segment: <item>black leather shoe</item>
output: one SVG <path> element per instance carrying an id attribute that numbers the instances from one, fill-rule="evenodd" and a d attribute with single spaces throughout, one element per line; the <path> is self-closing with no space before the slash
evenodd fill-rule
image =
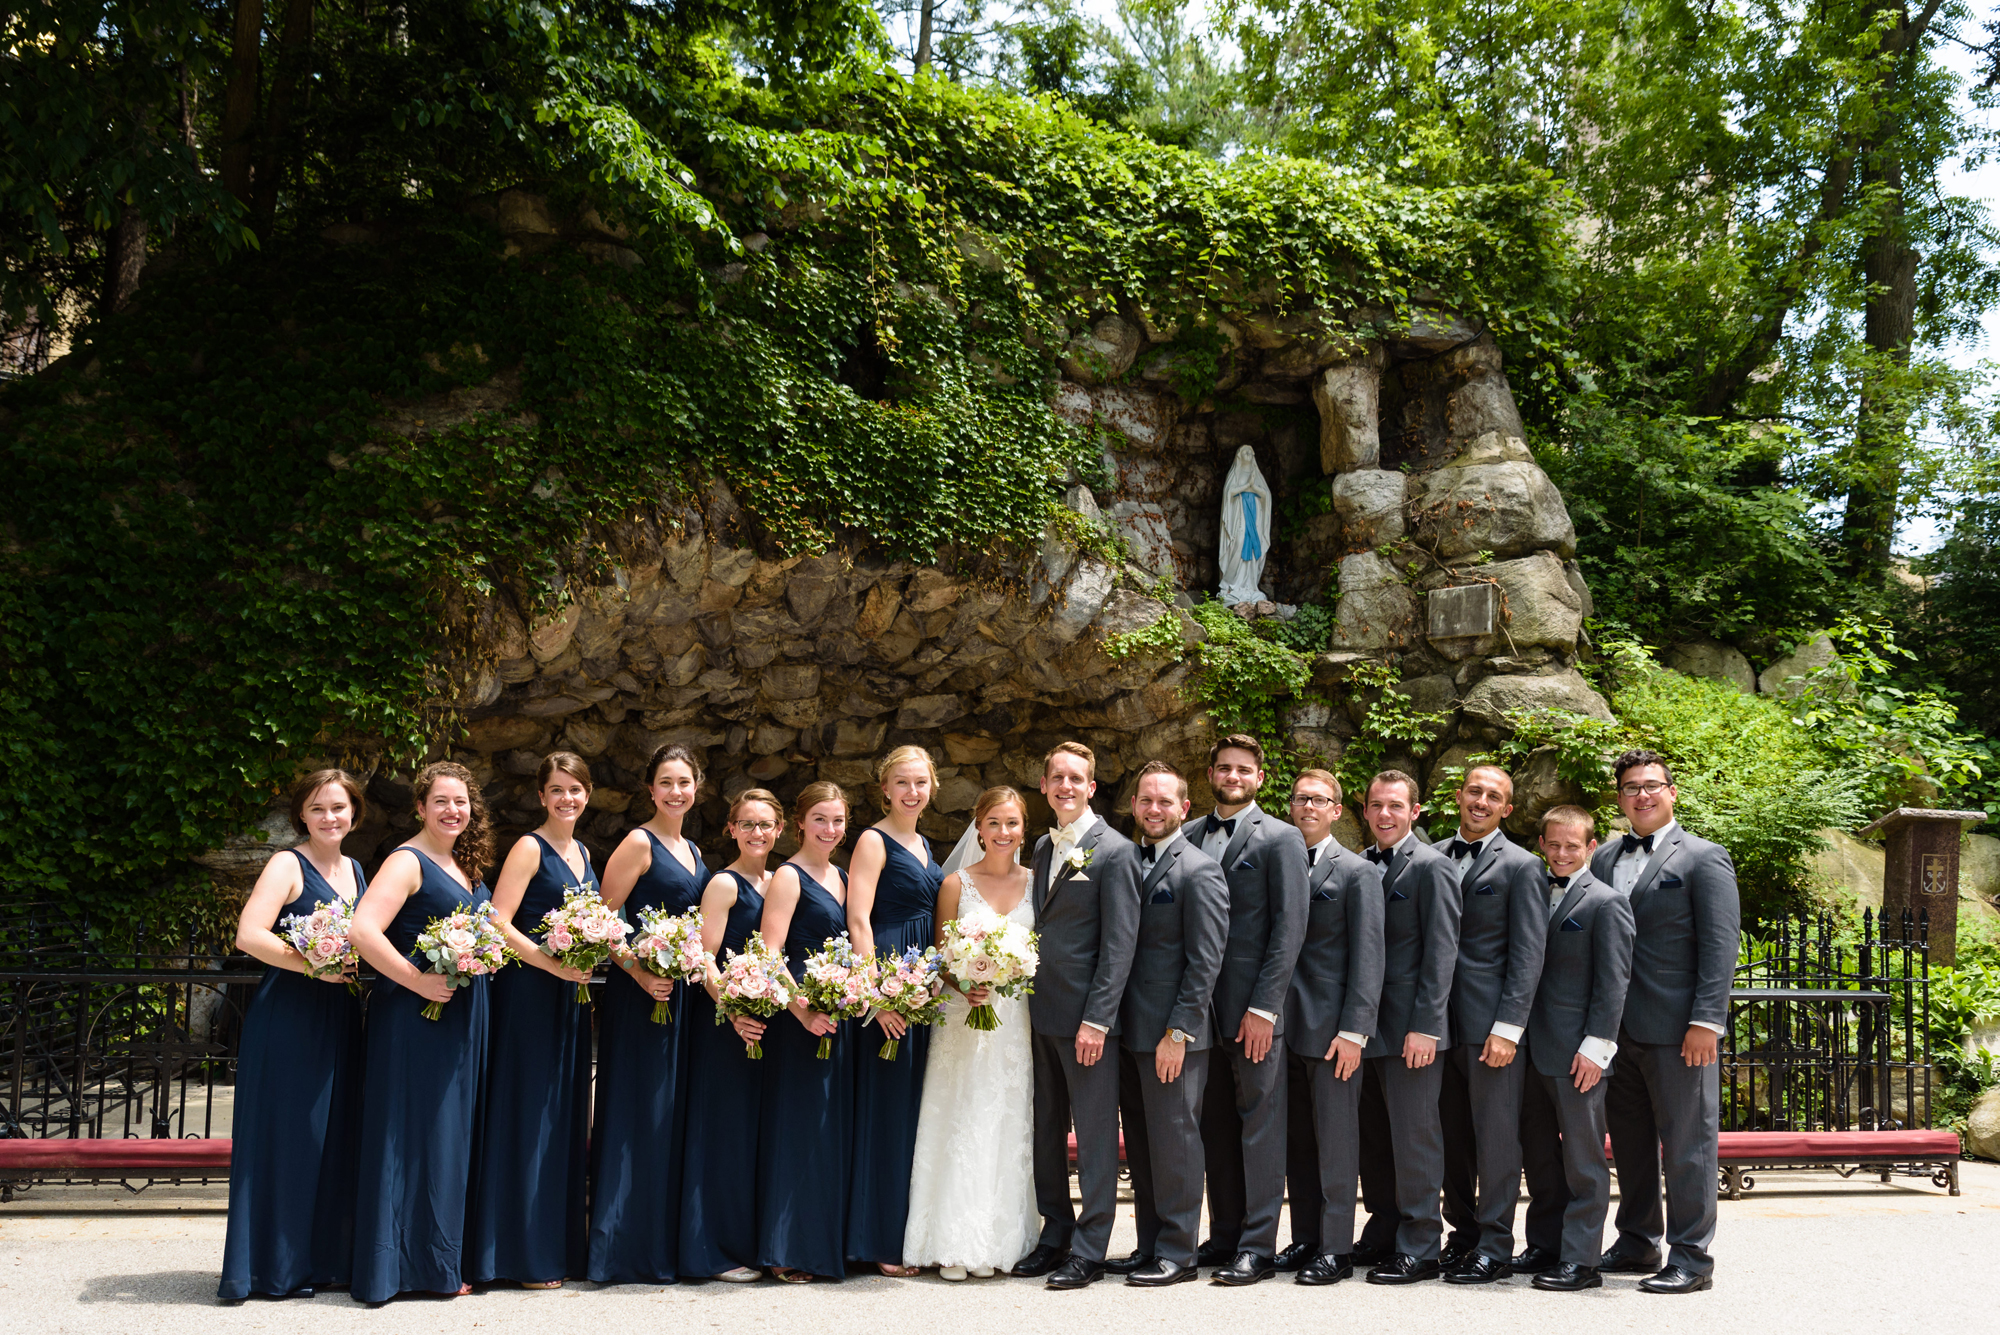
<path id="1" fill-rule="evenodd" d="M 1448 1273 L 1454 1270 L 1475 1254 L 1475 1247 L 1471 1244 L 1464 1244 L 1453 1241 L 1446 1244 L 1441 1250 L 1438 1262 L 1442 1270 Z"/>
<path id="2" fill-rule="evenodd" d="M 1120 1258 L 1107 1258 L 1103 1263 L 1103 1267 L 1107 1273 L 1118 1275 L 1131 1275 L 1153 1264 L 1155 1258 L 1135 1249 L 1131 1254 Z"/>
<path id="3" fill-rule="evenodd" d="M 1049 1289 L 1066 1290 L 1080 1289 L 1101 1279 L 1106 1272 L 1102 1262 L 1092 1261 L 1073 1255 L 1047 1277 L 1046 1285 Z"/>
<path id="4" fill-rule="evenodd" d="M 1530 1245 L 1512 1259 L 1509 1267 L 1515 1274 L 1524 1275 L 1540 1274 L 1556 1267 L 1561 1261 L 1556 1253 L 1537 1246 Z"/>
<path id="5" fill-rule="evenodd" d="M 1199 1279 L 1200 1270 L 1194 1265 L 1181 1265 L 1168 1260 L 1149 1258 L 1148 1263 L 1142 1268 L 1128 1275 L 1125 1282 L 1128 1286 L 1143 1287 L 1163 1287 Z"/>
<path id="6" fill-rule="evenodd" d="M 1621 1241 L 1604 1253 L 1597 1268 L 1603 1274 L 1652 1274 L 1662 1267 L 1662 1259 L 1658 1252 L 1647 1253 L 1625 1247 Z"/>
<path id="7" fill-rule="evenodd" d="M 1654 1275 L 1640 1282 L 1637 1288 L 1648 1293 L 1682 1294 L 1706 1290 L 1712 1288 L 1712 1276 L 1699 1274 L 1680 1266 L 1669 1265 Z"/>
<path id="8" fill-rule="evenodd" d="M 1439 1278 L 1443 1272 L 1437 1260 L 1420 1260 L 1412 1255 L 1399 1253 L 1368 1273 L 1367 1282 L 1378 1284 L 1410 1284 Z"/>
<path id="9" fill-rule="evenodd" d="M 1280 1272 L 1295 1272 L 1304 1268 L 1318 1253 L 1318 1244 L 1299 1241 L 1295 1241 L 1280 1252 L 1273 1260 L 1274 1268 Z"/>
<path id="10" fill-rule="evenodd" d="M 1234 1256 L 1234 1251 L 1211 1240 L 1200 1244 L 1197 1253 L 1196 1264 L 1200 1267 L 1215 1267 L 1228 1265 Z"/>
<path id="11" fill-rule="evenodd" d="M 1295 1283 L 1314 1286 L 1331 1285 L 1354 1275 L 1354 1266 L 1350 1256 L 1340 1256 L 1320 1254 L 1307 1263 L 1295 1278 Z"/>
<path id="12" fill-rule="evenodd" d="M 1048 1275 L 1069 1259 L 1070 1254 L 1067 1249 L 1041 1243 L 1016 1264 L 1010 1273 L 1015 1277 L 1036 1278 Z"/>
<path id="13" fill-rule="evenodd" d="M 1273 1276 L 1276 1272 L 1272 1258 L 1246 1250 L 1238 1253 L 1227 1266 L 1217 1270 L 1211 1277 L 1213 1282 L 1227 1286 L 1246 1286 L 1255 1284 Z"/>
<path id="14" fill-rule="evenodd" d="M 1393 1255 L 1392 1251 L 1364 1246 L 1356 1244 L 1348 1255 L 1352 1264 L 1358 1268 L 1371 1268 L 1385 1263 Z"/>
<path id="15" fill-rule="evenodd" d="M 1474 1254 L 1461 1262 L 1457 1267 L 1445 1272 L 1444 1278 L 1447 1283 L 1468 1285 L 1492 1283 L 1509 1277 L 1512 1272 L 1509 1264 L 1480 1254 Z"/>
<path id="16" fill-rule="evenodd" d="M 1536 1274 L 1531 1281 L 1532 1288 L 1550 1291 L 1577 1291 L 1604 1286 L 1600 1271 L 1596 1268 L 1573 1263 L 1560 1263 L 1551 1269 Z"/>

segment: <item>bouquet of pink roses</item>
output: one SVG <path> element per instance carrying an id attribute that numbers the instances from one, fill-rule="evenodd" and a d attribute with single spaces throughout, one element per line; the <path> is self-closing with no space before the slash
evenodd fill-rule
<path id="1" fill-rule="evenodd" d="M 304 959 L 306 976 L 315 979 L 343 976 L 350 991 L 359 997 L 361 988 L 351 972 L 361 962 L 358 950 L 350 941 L 349 933 L 352 917 L 352 904 L 337 898 L 322 904 L 310 913 L 286 916 L 278 925 L 284 938 Z"/>
<path id="2" fill-rule="evenodd" d="M 1038 934 L 987 909 L 979 908 L 944 926 L 943 963 L 961 988 L 987 987 L 1000 996 L 1013 997 L 1031 995 L 1038 962 Z M 982 1031 L 996 1030 L 1000 1022 L 991 1003 L 974 1006 L 967 1016 L 967 1026 Z"/>
<path id="3" fill-rule="evenodd" d="M 622 946 L 630 929 L 621 916 L 600 899 L 593 889 L 568 887 L 560 906 L 544 915 L 541 925 L 546 930 L 539 949 L 568 967 L 590 972 Z M 578 982 L 575 1000 L 581 1005 L 589 1002 L 588 982 Z"/>
<path id="4" fill-rule="evenodd" d="M 417 950 L 432 962 L 432 971 L 442 975 L 453 989 L 466 986 L 476 977 L 492 974 L 516 958 L 494 918 L 490 902 L 457 911 L 444 918 L 433 920 L 416 940 Z M 439 1020 L 442 1014 L 442 1002 L 430 1002 L 420 1011 L 426 1019 Z"/>
<path id="5" fill-rule="evenodd" d="M 876 962 L 856 955 L 845 932 L 824 940 L 822 948 L 807 958 L 801 989 L 812 1009 L 837 1019 L 854 1018 L 866 1013 L 875 998 Z M 822 1060 L 831 1056 L 831 1035 L 821 1035 L 816 1055 Z"/>
<path id="6" fill-rule="evenodd" d="M 655 976 L 692 984 L 705 981 L 714 957 L 703 947 L 701 935 L 703 916 L 699 906 L 675 917 L 664 907 L 641 909 L 638 916 L 640 935 L 629 942 L 622 954 Z M 672 1019 L 669 1001 L 655 1002 L 651 1015 L 652 1023 L 662 1024 Z"/>
<path id="7" fill-rule="evenodd" d="M 875 1003 L 878 1009 L 895 1013 L 912 1026 L 936 1025 L 944 1019 L 945 1005 L 941 979 L 942 958 L 937 948 L 912 946 L 899 957 L 885 957 L 879 961 Z M 894 1060 L 899 1053 L 899 1039 L 886 1039 L 877 1054 L 881 1059 Z"/>
<path id="8" fill-rule="evenodd" d="M 760 932 L 751 932 L 742 952 L 730 952 L 720 972 L 719 989 L 715 1023 L 720 1024 L 736 1016 L 761 1019 L 769 1017 L 789 1007 L 795 988 L 783 954 L 766 945 Z M 751 1059 L 763 1059 L 761 1043 L 747 1044 L 747 1056 Z"/>

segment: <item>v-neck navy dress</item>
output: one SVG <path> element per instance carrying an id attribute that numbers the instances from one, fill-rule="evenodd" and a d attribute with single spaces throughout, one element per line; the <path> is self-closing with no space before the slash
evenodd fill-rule
<path id="1" fill-rule="evenodd" d="M 791 1268 L 834 1279 L 844 1277 L 846 1220 L 852 1162 L 853 1069 L 851 1054 L 857 1022 L 843 1021 L 837 1025 L 829 1058 L 817 1057 L 819 1042 L 790 1012 L 772 1016 L 763 1041 L 767 1067 L 757 1160 L 758 1266 Z M 793 978 L 803 978 L 806 958 L 847 928 L 845 906 L 794 862 L 802 892 L 783 947 Z"/>
<path id="2" fill-rule="evenodd" d="M 455 1293 L 466 1281 L 465 1244 L 469 1185 L 474 1171 L 487 1057 L 490 978 L 481 976 L 452 992 L 437 1021 L 422 1017 L 424 998 L 386 977 L 379 977 L 369 998 L 352 1291 L 357 1302 L 383 1302 L 403 1292 Z M 388 926 L 386 937 L 417 968 L 428 971 L 431 963 L 415 950 L 416 940 L 433 920 L 491 901 L 483 882 L 469 890 L 418 849 L 403 849 L 419 859 L 422 881 Z"/>
<path id="3" fill-rule="evenodd" d="M 363 1052 L 360 1001 L 347 986 L 309 978 L 288 969 L 268 967 L 250 1003 L 243 1025 L 232 1129 L 229 1210 L 219 1297 L 232 1301 L 254 1294 L 281 1295 L 349 1282 L 352 1264 L 355 1160 Z M 291 849 L 301 865 L 303 889 L 278 917 L 306 916 L 340 897 L 302 851 Z M 360 866 L 350 859 L 358 897 L 367 885 Z"/>
<path id="4" fill-rule="evenodd" d="M 847 1258 L 859 1263 L 901 1264 L 908 1207 L 908 1195 L 931 1031 L 923 1025 L 908 1030 L 893 1061 L 877 1056 L 886 1036 L 877 1024 L 855 1026 L 855 1134 L 852 1196 L 849 1211 Z M 925 846 L 921 861 L 882 830 L 863 831 L 881 838 L 886 862 L 878 879 L 869 921 L 879 956 L 899 957 L 912 946 L 922 949 L 934 944 L 936 903 L 944 874 Z"/>
<path id="5" fill-rule="evenodd" d="M 685 1024 L 689 1030 L 690 1068 L 686 1101 L 679 1251 L 681 1276 L 699 1279 L 758 1264 L 757 1200 L 759 1125 L 768 1060 L 749 1060 L 745 1046 L 728 1020 L 716 1023 L 717 1008 L 704 987 L 686 988 Z M 736 882 L 737 897 L 728 914 L 717 961 L 742 948 L 750 934 L 759 929 L 764 903 L 762 893 L 738 872 L 723 871 Z"/>
<path id="6" fill-rule="evenodd" d="M 586 1268 L 587 1174 L 591 1071 L 591 1004 L 578 1002 L 575 985 L 523 961 L 503 969 L 491 982 L 491 1025 L 480 1161 L 472 1203 L 470 1280 L 476 1284 L 503 1280 L 536 1283 L 583 1277 Z M 544 837 L 531 832 L 540 849 L 540 864 L 525 888 L 513 924 L 537 943 L 546 935 L 541 920 L 573 891 L 598 892 L 587 849 L 578 844 L 585 864 L 581 877 Z"/>
<path id="7" fill-rule="evenodd" d="M 679 1273 L 682 1153 L 695 994 L 708 1001 L 702 986 L 676 981 L 670 1003 L 671 1020 L 654 1024 L 652 997 L 621 968 L 613 968 L 601 991 L 596 1123 L 591 1149 L 593 1186 L 588 1265 L 588 1278 L 599 1283 L 668 1283 Z M 696 862 L 692 872 L 648 829 L 651 862 L 626 899 L 623 909 L 637 936 L 640 913 L 658 908 L 677 916 L 697 906 L 709 877 L 699 851 L 687 844 Z"/>

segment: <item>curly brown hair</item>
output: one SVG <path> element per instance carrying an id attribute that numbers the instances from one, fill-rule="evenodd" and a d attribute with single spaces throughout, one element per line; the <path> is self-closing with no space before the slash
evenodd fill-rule
<path id="1" fill-rule="evenodd" d="M 423 808 L 431 789 L 440 778 L 452 778 L 461 781 L 467 789 L 470 816 L 466 827 L 453 844 L 453 860 L 474 884 L 480 884 L 496 853 L 496 838 L 481 792 L 470 771 L 463 765 L 450 761 L 440 761 L 425 767 L 415 778 L 413 789 L 417 818 L 421 824 Z"/>

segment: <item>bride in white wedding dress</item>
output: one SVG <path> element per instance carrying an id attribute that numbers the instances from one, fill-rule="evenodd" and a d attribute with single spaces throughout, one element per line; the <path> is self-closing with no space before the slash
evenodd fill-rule
<path id="1" fill-rule="evenodd" d="M 960 1280 L 1010 1268 L 1033 1248 L 1040 1229 L 1032 1178 L 1033 1078 L 1028 1000 L 989 996 L 983 987 L 968 996 L 952 986 L 947 993 L 946 1019 L 933 1031 L 917 1129 L 903 1257 L 906 1266 L 939 1266 L 942 1278 Z M 1026 837 L 1025 803 L 1013 789 L 987 789 L 975 807 L 972 822 L 985 856 L 946 877 L 938 897 L 938 924 L 985 909 L 1032 928 L 1030 871 L 1015 861 Z M 992 1003 L 1000 1022 L 997 1029 L 979 1032 L 965 1024 L 971 1005 Z"/>

